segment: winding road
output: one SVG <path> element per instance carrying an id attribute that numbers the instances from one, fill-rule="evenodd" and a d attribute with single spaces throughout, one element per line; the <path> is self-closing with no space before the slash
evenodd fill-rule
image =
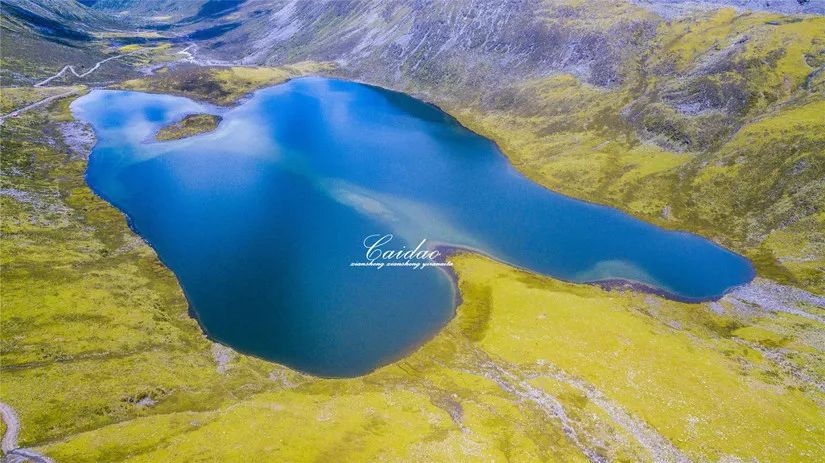
<path id="1" fill-rule="evenodd" d="M 39 82 L 33 84 L 33 88 L 41 88 L 53 80 L 58 78 L 69 72 L 78 78 L 82 78 L 87 76 L 99 69 L 101 65 L 109 61 L 125 57 L 139 53 L 156 49 L 157 47 L 143 48 L 127 53 L 107 58 L 97 62 L 87 71 L 79 74 L 73 65 L 66 65 L 57 73 Z M 39 101 L 0 116 L 0 126 L 8 118 L 15 117 L 24 112 L 49 103 L 57 99 L 65 97 L 79 92 L 78 88 L 63 93 L 45 98 Z M 187 50 L 194 45 L 191 45 L 176 53 L 187 55 L 189 59 L 193 57 Z"/>
<path id="2" fill-rule="evenodd" d="M 94 66 L 87 71 L 79 74 L 75 69 L 73 65 L 66 65 L 57 73 L 33 85 L 34 88 L 42 87 L 54 79 L 59 78 L 68 71 L 78 78 L 82 78 L 94 72 L 103 64 L 109 61 L 132 55 L 141 52 L 148 50 L 142 48 L 131 52 L 120 55 L 109 57 L 94 64 Z"/>
<path id="3" fill-rule="evenodd" d="M 13 408 L 4 402 L 0 402 L 0 416 L 7 427 L 0 443 L 0 447 L 4 455 L 3 462 L 10 463 L 15 463 L 27 461 L 37 463 L 56 463 L 52 459 L 32 450 L 18 447 L 18 439 L 20 428 L 19 418 Z"/>

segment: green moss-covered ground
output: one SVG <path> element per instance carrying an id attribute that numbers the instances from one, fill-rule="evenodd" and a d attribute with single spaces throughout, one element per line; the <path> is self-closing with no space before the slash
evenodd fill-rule
<path id="1" fill-rule="evenodd" d="M 823 452 L 822 395 L 814 383 L 821 375 L 821 324 L 799 316 L 729 310 L 717 315 L 709 304 L 687 305 L 633 292 L 612 292 L 540 278 L 470 254 L 454 257 L 463 302 L 451 324 L 411 357 L 361 378 L 341 380 L 318 379 L 238 354 L 208 341 L 187 313 L 186 302 L 172 274 L 161 265 L 153 251 L 129 231 L 121 214 L 92 194 L 81 179 L 86 161 L 69 157 L 56 128 L 70 118 L 66 99 L 43 111 L 33 111 L 3 124 L 3 172 L 3 222 L 2 399 L 17 409 L 22 421 L 21 446 L 32 446 L 61 462 L 202 460 L 213 461 L 403 460 L 535 460 L 584 461 L 596 454 L 618 461 L 640 461 L 683 456 L 697 460 L 715 460 L 728 455 L 762 461 L 810 460 Z"/>
<path id="2" fill-rule="evenodd" d="M 292 65 L 279 67 L 240 67 L 218 68 L 185 67 L 172 70 L 162 69 L 154 77 L 128 80 L 115 86 L 118 88 L 155 93 L 165 93 L 181 95 L 222 105 L 232 104 L 254 89 L 283 82 L 288 79 L 304 75 L 325 73 L 334 69 L 333 64 L 314 62 L 303 62 Z"/>
<path id="3" fill-rule="evenodd" d="M 209 132 L 216 129 L 221 120 L 220 116 L 208 114 L 192 114 L 186 116 L 181 120 L 160 129 L 156 135 L 156 140 L 163 141 L 185 138 Z"/>
<path id="4" fill-rule="evenodd" d="M 4 115 L 48 97 L 59 95 L 73 89 L 73 87 L 47 87 L 43 88 L 25 87 L 5 87 L 0 89 L 0 115 Z"/>
<path id="5" fill-rule="evenodd" d="M 723 9 L 661 25 L 650 52 L 624 64 L 624 83 L 614 88 L 593 87 L 566 73 L 528 81 L 493 94 L 492 104 L 467 104 L 446 100 L 443 106 L 471 129 L 495 140 L 515 166 L 539 183 L 572 196 L 614 206 L 662 226 L 699 233 L 749 256 L 763 276 L 821 293 L 825 292 L 825 225 L 822 206 L 825 202 L 825 93 L 821 69 L 825 61 L 825 18 L 812 16 L 789 18 L 778 15 Z"/>
<path id="6" fill-rule="evenodd" d="M 129 230 L 121 213 L 94 195 L 84 183 L 85 160 L 70 158 L 57 128 L 70 118 L 65 99 L 46 111 L 31 111 L 0 126 L 2 138 L 2 304 L 2 391 L 4 399 L 12 402 L 23 418 L 22 445 L 45 441 L 67 434 L 142 415 L 146 407 L 139 403 L 147 398 L 178 407 L 217 405 L 228 392 L 242 396 L 254 392 L 250 380 L 263 375 L 254 369 L 263 363 L 250 360 L 249 365 L 223 377 L 215 372 L 211 349 L 186 311 L 186 303 L 173 275 L 159 263 L 153 251 Z"/>

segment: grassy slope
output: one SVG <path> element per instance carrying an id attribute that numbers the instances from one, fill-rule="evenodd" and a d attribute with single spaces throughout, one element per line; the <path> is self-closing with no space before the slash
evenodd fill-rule
<path id="1" fill-rule="evenodd" d="M 207 70 L 195 67 L 169 72 L 163 68 L 155 77 L 130 80 L 118 84 L 117 88 L 147 92 L 170 93 L 208 101 L 221 105 L 231 105 L 252 90 L 263 86 L 276 84 L 297 76 L 323 73 L 332 69 L 332 64 L 313 62 L 302 62 L 293 65 L 274 68 L 262 67 L 253 67 L 219 68 Z"/>
<path id="2" fill-rule="evenodd" d="M 444 461 L 464 457 L 529 460 L 554 457 L 560 461 L 582 461 L 581 452 L 565 437 L 547 404 L 557 400 L 581 444 L 618 461 L 647 461 L 651 455 L 632 438 L 633 427 L 613 415 L 629 414 L 649 424 L 661 438 L 671 441 L 692 460 L 715 460 L 729 454 L 764 461 L 806 461 L 821 455 L 825 413 L 817 404 L 822 395 L 788 376 L 756 351 L 736 341 L 729 329 L 748 325 L 752 331 L 769 319 L 720 317 L 701 307 L 684 305 L 641 295 L 607 293 L 595 287 L 569 285 L 523 273 L 479 257 L 461 256 L 455 260 L 466 300 L 454 321 L 423 349 L 403 361 L 356 380 L 325 380 L 306 377 L 273 367 L 271 390 L 211 411 L 167 413 L 140 418 L 78 435 L 44 449 L 56 458 L 67 461 L 159 461 L 199 458 L 226 461 L 364 460 L 371 459 Z M 781 342 L 811 348 L 793 336 Z M 823 327 L 810 325 L 800 332 L 815 333 Z"/>
<path id="3" fill-rule="evenodd" d="M 210 347 L 187 314 L 185 301 L 174 277 L 158 261 L 152 250 L 130 232 L 121 214 L 93 195 L 83 180 L 85 160 L 69 158 L 56 131 L 57 124 L 70 119 L 65 100 L 49 112 L 31 111 L 2 125 L 3 172 L 2 187 L 15 193 L 2 196 L 3 335 L 2 388 L 4 400 L 10 400 L 23 416 L 22 444 L 46 440 L 146 413 L 140 401 L 148 397 L 171 408 L 216 406 L 228 393 L 244 396 L 256 391 L 255 382 L 266 376 L 259 369 L 267 365 L 251 359 L 231 375 L 220 376 L 215 372 Z"/>
<path id="4" fill-rule="evenodd" d="M 72 89 L 74 87 L 51 87 L 45 88 L 23 87 L 11 87 L 0 89 L 0 115 L 6 114 L 18 109 L 37 102 L 45 98 L 61 94 Z"/>
<path id="5" fill-rule="evenodd" d="M 275 365 L 228 352 L 223 366 L 215 362 L 216 350 L 187 315 L 185 301 L 173 278 L 147 247 L 128 230 L 120 214 L 89 192 L 82 179 L 85 161 L 69 159 L 54 128 L 68 117 L 66 100 L 45 111 L 34 111 L 3 124 L 3 170 L 3 187 L 29 194 L 21 201 L 3 195 L 3 358 L 2 399 L 18 409 L 23 423 L 21 445 L 36 445 L 59 461 L 290 460 L 390 459 L 401 460 L 495 459 L 585 461 L 584 449 L 620 461 L 647 461 L 668 442 L 698 461 L 729 455 L 770 461 L 805 460 L 823 452 L 821 393 L 764 356 L 781 348 L 791 360 L 811 367 L 823 348 L 817 337 L 823 326 L 799 317 L 744 314 L 715 315 L 707 305 L 687 305 L 635 293 L 616 293 L 539 278 L 478 257 L 460 256 L 455 259 L 464 301 L 455 320 L 424 347 L 405 360 L 359 379 L 329 380 L 308 377 Z"/>
<path id="6" fill-rule="evenodd" d="M 611 205 L 667 227 L 690 230 L 709 237 L 753 258 L 761 275 L 822 293 L 825 289 L 825 227 L 821 204 L 825 203 L 825 130 L 823 84 L 814 72 L 825 63 L 825 17 L 791 19 L 769 14 L 737 14 L 732 10 L 720 10 L 700 21 L 685 20 L 660 27 L 659 39 L 648 55 L 625 64 L 625 85 L 611 89 L 593 87 L 564 74 L 526 82 L 495 95 L 485 107 L 446 103 L 446 108 L 468 127 L 497 141 L 515 166 L 539 183 L 569 195 Z M 674 109 L 690 103 L 702 105 L 698 113 Z"/>
<path id="7" fill-rule="evenodd" d="M 714 315 L 692 306 L 659 301 L 639 295 L 616 297 L 591 288 L 576 287 L 512 270 L 477 258 L 462 259 L 462 278 L 486 286 L 493 308 L 481 346 L 511 363 L 543 365 L 537 369 L 558 370 L 586 381 L 648 423 L 692 457 L 721 458 L 726 452 L 744 457 L 750 452 L 761 461 L 802 460 L 821 454 L 823 448 L 818 441 L 825 431 L 822 425 L 825 413 L 810 396 L 774 378 L 775 368 L 754 352 L 742 348 L 725 334 L 726 329 L 748 321 Z M 777 440 L 793 444 L 786 447 L 776 445 Z M 823 327 L 811 326 L 812 332 Z"/>

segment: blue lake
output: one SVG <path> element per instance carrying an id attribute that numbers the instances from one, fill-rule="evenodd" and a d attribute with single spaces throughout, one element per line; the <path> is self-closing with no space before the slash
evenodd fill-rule
<path id="1" fill-rule="evenodd" d="M 467 130 L 439 109 L 405 95 L 357 83 L 311 77 L 260 90 L 235 109 L 218 108 L 180 97 L 98 89 L 72 103 L 73 114 L 92 124 L 99 139 L 88 164 L 87 182 L 102 197 L 126 213 L 133 228 L 153 246 L 163 261 L 177 276 L 203 328 L 214 338 L 241 351 L 322 376 L 355 376 L 402 357 L 436 333 L 454 314 L 456 297 L 453 282 L 445 268 L 353 267 L 350 263 L 366 261 L 364 240 L 371 235 L 395 235 L 385 249 L 413 248 L 424 238 L 427 246 L 443 244 L 472 249 L 516 266 L 572 282 L 592 282 L 618 279 L 638 283 L 675 298 L 693 301 L 714 298 L 755 276 L 748 260 L 692 234 L 664 230 L 615 210 L 564 197 L 537 185 L 516 171 L 490 141 Z M 193 112 L 220 114 L 224 119 L 215 132 L 182 140 L 155 142 L 156 130 Z"/>

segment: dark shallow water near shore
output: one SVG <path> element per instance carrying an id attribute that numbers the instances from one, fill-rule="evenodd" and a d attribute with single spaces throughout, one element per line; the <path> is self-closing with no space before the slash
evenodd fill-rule
<path id="1" fill-rule="evenodd" d="M 755 275 L 749 261 L 693 234 L 663 230 L 613 209 L 567 198 L 535 184 L 513 169 L 492 142 L 468 131 L 439 109 L 399 93 L 355 83 L 321 78 L 302 78 L 260 91 L 239 107 L 223 110 L 175 96 L 96 90 L 72 103 L 74 115 L 92 124 L 99 139 L 88 164 L 87 182 L 99 194 L 127 214 L 134 229 L 149 242 L 177 276 L 204 329 L 216 339 L 239 350 L 323 376 L 357 376 L 398 358 L 421 344 L 449 321 L 454 311 L 454 287 L 447 273 L 441 269 L 350 267 L 351 262 L 365 261 L 364 237 L 374 234 L 395 234 L 388 248 L 415 247 L 420 241 L 472 249 L 529 270 L 577 283 L 625 279 L 682 300 L 695 301 L 718 297 L 731 287 L 748 282 Z M 221 113 L 224 118 L 216 132 L 182 140 L 155 143 L 151 138 L 159 128 L 193 112 Z"/>

